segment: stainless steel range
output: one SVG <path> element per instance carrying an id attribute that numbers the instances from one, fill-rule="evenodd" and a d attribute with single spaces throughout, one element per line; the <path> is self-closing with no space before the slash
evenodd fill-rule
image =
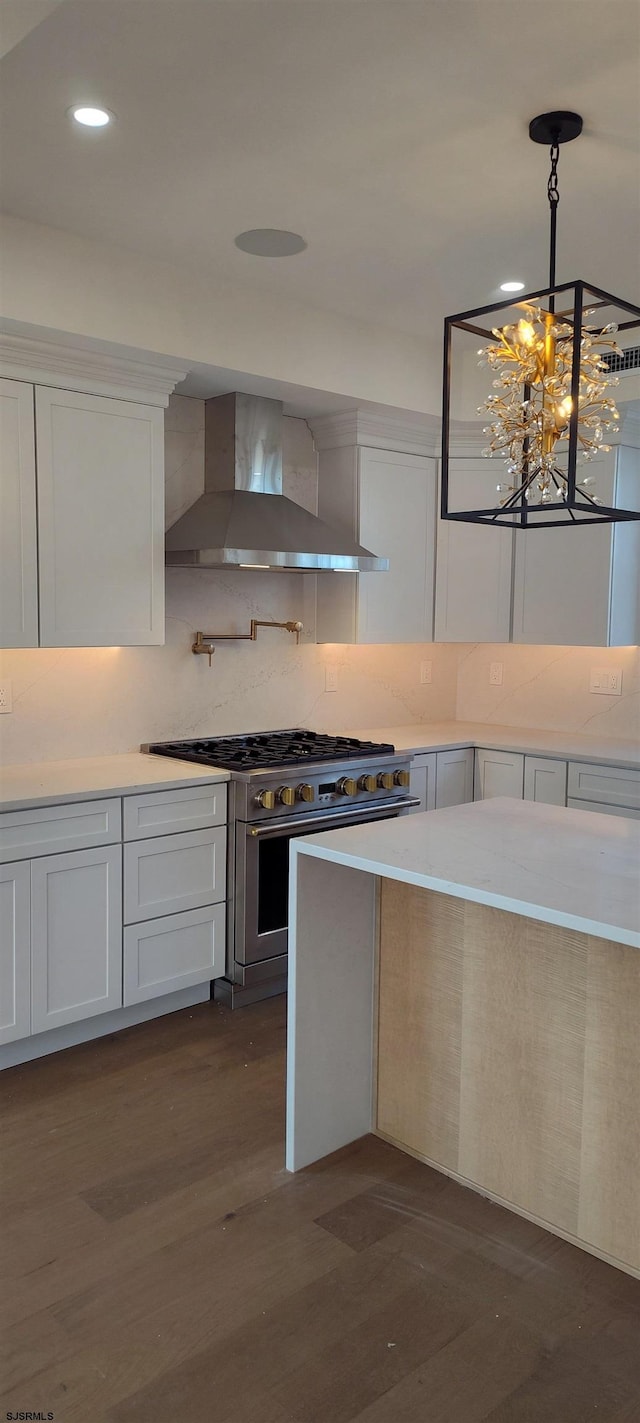
<path id="1" fill-rule="evenodd" d="M 420 803 L 410 795 L 410 756 L 395 753 L 393 746 L 296 729 L 247 735 L 149 744 L 143 750 L 229 770 L 228 899 L 227 976 L 215 982 L 215 996 L 237 1006 L 284 991 L 287 984 L 288 891 L 289 841 L 296 836 L 404 814 Z"/>

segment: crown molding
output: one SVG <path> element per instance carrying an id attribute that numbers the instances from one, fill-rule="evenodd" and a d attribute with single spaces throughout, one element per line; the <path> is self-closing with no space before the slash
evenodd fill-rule
<path id="1" fill-rule="evenodd" d="M 439 452 L 438 444 L 441 424 L 439 418 L 427 415 L 412 419 L 406 416 L 398 416 L 358 409 L 354 409 L 308 419 L 308 424 L 312 433 L 316 450 L 321 451 L 339 447 L 364 446 L 404 453 L 435 457 Z"/>
<path id="2" fill-rule="evenodd" d="M 188 367 L 167 362 L 163 364 L 105 353 L 99 351 L 0 332 L 0 375 L 6 377 L 79 392 L 106 396 L 165 407 L 175 386 L 187 376 Z"/>

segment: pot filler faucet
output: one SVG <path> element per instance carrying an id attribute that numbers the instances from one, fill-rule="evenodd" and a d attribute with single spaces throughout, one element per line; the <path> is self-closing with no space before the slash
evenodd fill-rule
<path id="1" fill-rule="evenodd" d="M 214 643 L 221 640 L 246 640 L 257 641 L 257 628 L 264 627 L 282 628 L 296 635 L 296 645 L 300 640 L 300 634 L 303 629 L 303 623 L 299 621 L 287 621 L 283 622 L 264 620 L 251 619 L 250 632 L 242 634 L 214 634 L 197 631 L 192 646 L 192 652 L 197 655 L 202 654 L 208 655 L 210 667 L 212 656 L 215 651 Z"/>

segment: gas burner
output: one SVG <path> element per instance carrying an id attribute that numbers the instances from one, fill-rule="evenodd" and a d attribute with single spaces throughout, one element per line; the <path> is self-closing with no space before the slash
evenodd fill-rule
<path id="1" fill-rule="evenodd" d="M 343 736 L 334 736 L 298 728 L 286 730 L 228 737 L 201 738 L 191 740 L 151 744 L 144 748 L 150 752 L 239 772 L 300 765 L 311 763 L 333 762 L 391 753 L 395 750 L 391 744 L 366 742 Z"/>

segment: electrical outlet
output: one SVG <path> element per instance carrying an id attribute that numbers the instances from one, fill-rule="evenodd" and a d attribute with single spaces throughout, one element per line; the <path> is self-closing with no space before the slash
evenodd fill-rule
<path id="1" fill-rule="evenodd" d="M 432 660 L 421 661 L 420 668 L 420 685 L 430 685 L 432 682 Z"/>
<path id="2" fill-rule="evenodd" d="M 12 712 L 12 685 L 10 681 L 0 682 L 0 714 Z"/>
<path id="3" fill-rule="evenodd" d="M 336 692 L 338 689 L 338 665 L 335 663 L 327 663 L 325 666 L 325 692 Z"/>
<path id="4" fill-rule="evenodd" d="M 497 662 L 491 662 L 489 672 L 489 684 L 493 686 L 501 686 L 503 682 L 503 663 L 495 661 Z"/>
<path id="5" fill-rule="evenodd" d="M 622 668 L 598 669 L 593 667 L 590 672 L 590 679 L 589 688 L 590 692 L 609 695 L 621 695 L 622 689 Z"/>

